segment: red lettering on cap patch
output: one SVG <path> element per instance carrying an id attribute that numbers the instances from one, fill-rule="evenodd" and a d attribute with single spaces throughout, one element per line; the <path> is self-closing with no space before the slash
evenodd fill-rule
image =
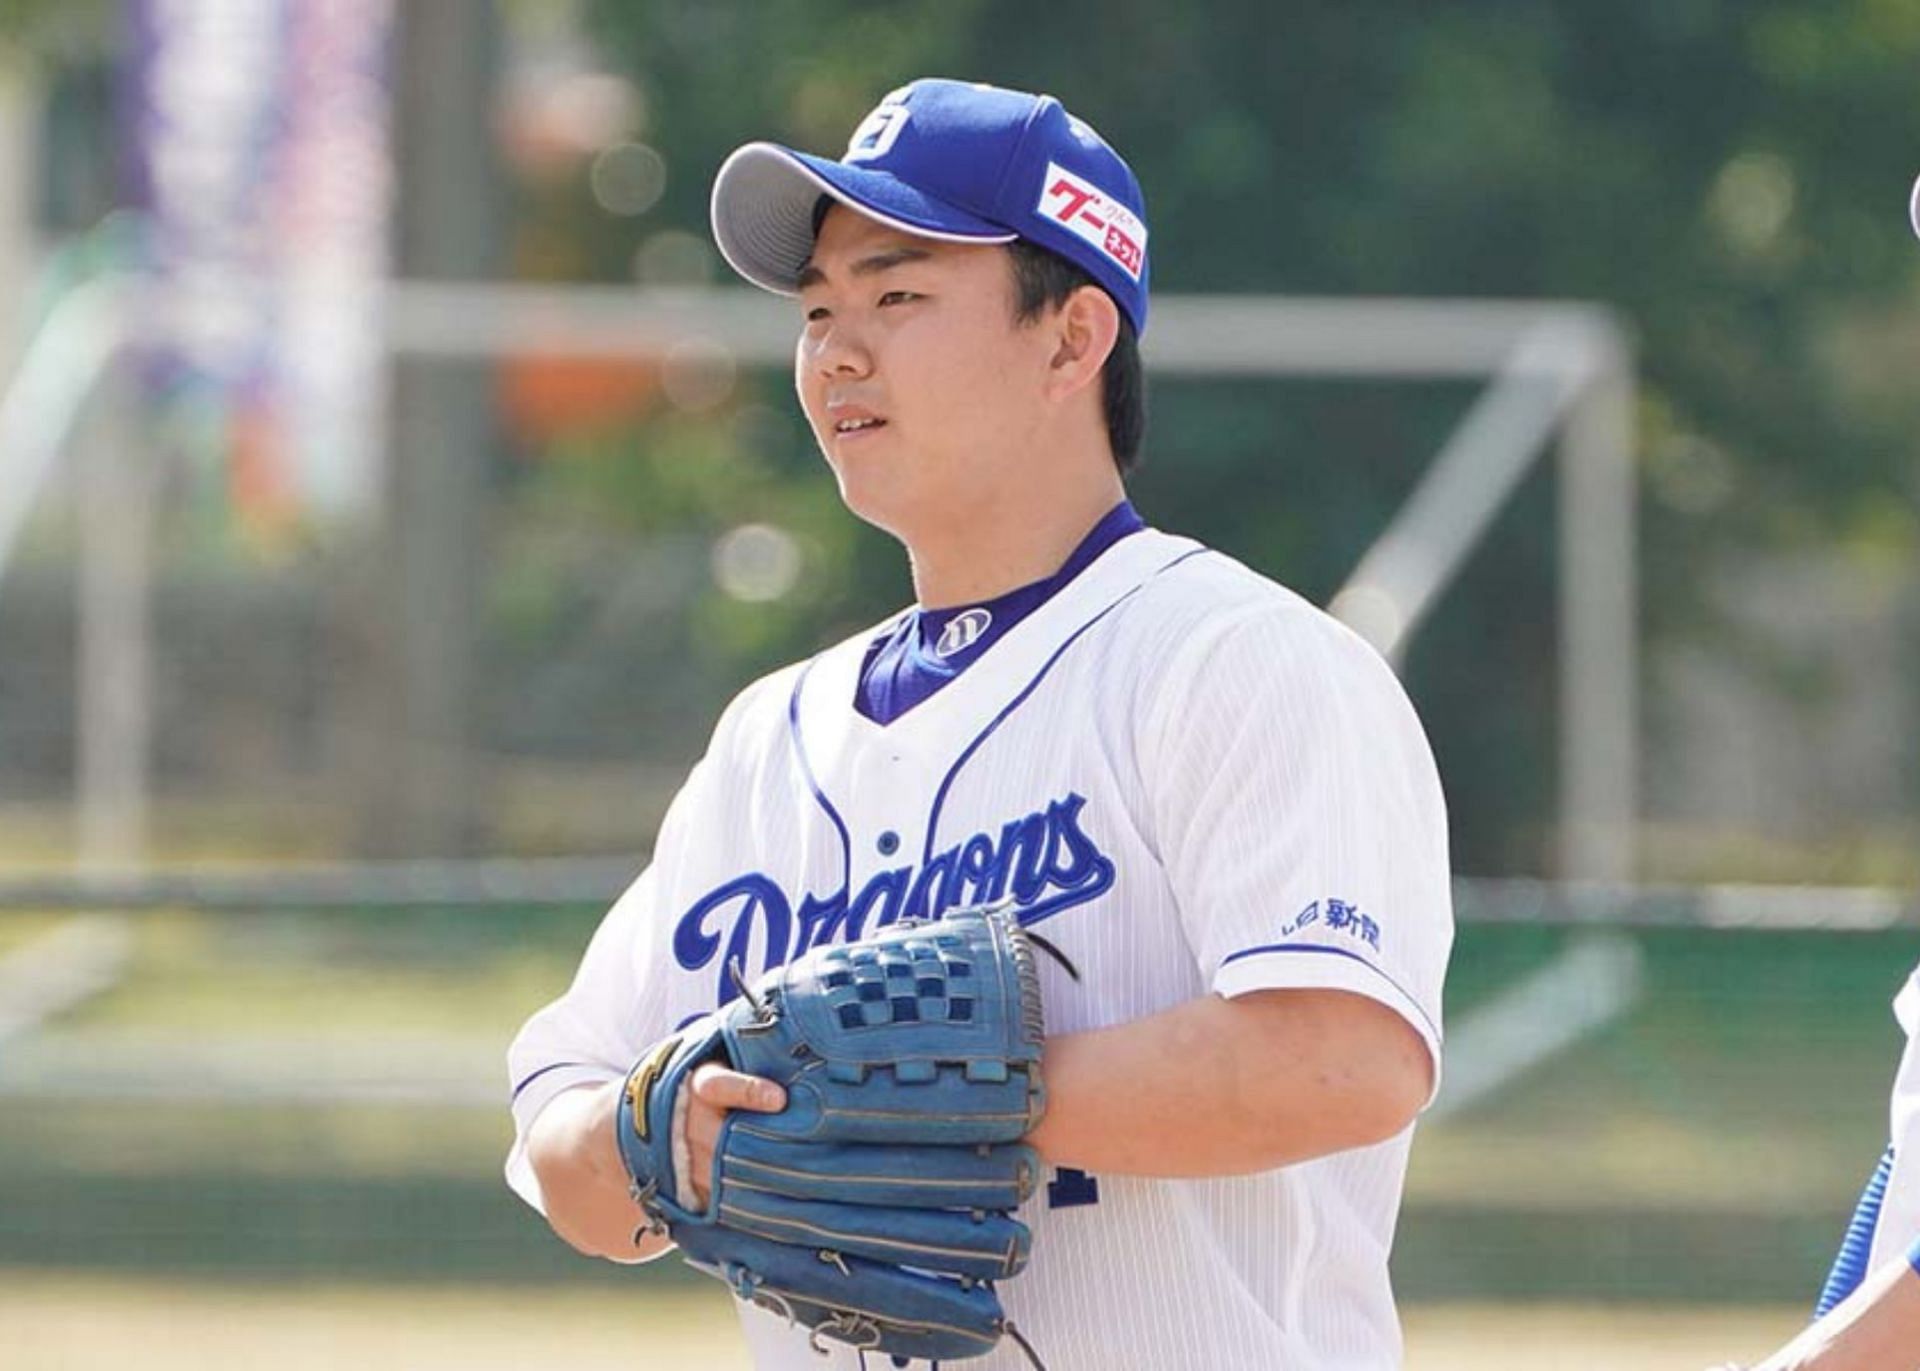
<path id="1" fill-rule="evenodd" d="M 1078 235 L 1117 263 L 1136 282 L 1144 272 L 1147 237 L 1147 227 L 1125 206 L 1082 177 L 1049 162 L 1036 211 Z"/>
<path id="2" fill-rule="evenodd" d="M 1135 280 L 1139 279 L 1144 265 L 1144 248 L 1116 227 L 1108 225 L 1103 249 L 1124 267 Z"/>

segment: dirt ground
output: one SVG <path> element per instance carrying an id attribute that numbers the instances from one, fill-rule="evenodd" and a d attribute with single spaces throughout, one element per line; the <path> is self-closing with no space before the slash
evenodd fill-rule
<path id="1" fill-rule="evenodd" d="M 0 1284 L 0 1362 L 11 1371 L 174 1371 L 271 1367 L 276 1371 L 520 1371 L 563 1366 L 569 1371 L 747 1371 L 722 1292 L 636 1296 L 604 1289 L 305 1286 L 224 1287 L 219 1284 L 14 1274 Z M 1776 1307 L 1654 1308 L 1615 1306 L 1502 1306 L 1418 1305 L 1405 1311 L 1409 1371 L 1698 1371 L 1727 1358 L 1753 1358 L 1782 1340 L 1804 1319 L 1804 1309 Z"/>

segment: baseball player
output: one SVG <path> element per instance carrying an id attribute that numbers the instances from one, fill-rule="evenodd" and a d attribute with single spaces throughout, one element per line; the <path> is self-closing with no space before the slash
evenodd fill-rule
<path id="1" fill-rule="evenodd" d="M 1756 1367 L 1753 1371 L 1920 1371 L 1920 969 L 1914 970 L 1894 1001 L 1894 1015 L 1909 1038 L 1894 1083 L 1890 1108 L 1890 1143 L 1866 1186 L 1816 1307 L 1814 1324 Z M 1914 233 L 1920 236 L 1920 179 L 1910 191 L 1909 216 Z M 1731 1365 L 1717 1371 L 1740 1371 Z"/>
<path id="2" fill-rule="evenodd" d="M 837 161 L 754 142 L 728 158 L 712 190 L 713 230 L 726 259 L 750 282 L 795 299 L 797 395 L 848 508 L 904 544 L 918 603 L 820 654 L 752 684 L 731 703 L 663 823 L 651 864 L 606 916 L 566 994 L 530 1019 L 509 1053 L 516 1135 L 509 1183 L 579 1250 L 622 1262 L 657 1256 L 613 1141 L 622 1080 L 651 1044 L 735 996 L 742 978 L 905 918 L 1005 900 L 1079 972 L 1044 958 L 1046 1114 L 1028 1136 L 1045 1176 L 1019 1215 L 1032 1231 L 1032 1262 L 999 1293 L 1050 1371 L 1395 1367 L 1401 1355 L 1387 1265 L 1414 1119 L 1438 1085 L 1443 977 L 1452 939 L 1445 805 L 1425 736 L 1395 677 L 1368 645 L 1302 599 L 1218 552 L 1146 526 L 1124 496 L 1145 418 L 1137 339 L 1147 323 L 1150 250 L 1144 203 L 1132 171 L 1096 132 L 1050 98 L 947 80 L 919 80 L 884 97 Z M 679 1094 L 674 1143 L 697 1204 L 723 1127 L 786 1106 L 778 1086 L 708 1062 Z M 802 1329 L 742 1301 L 743 1331 L 762 1371 L 898 1364 L 848 1347 L 816 1355 Z M 993 1371 L 1028 1364 L 1007 1342 L 967 1366 Z"/>
<path id="3" fill-rule="evenodd" d="M 1755 1366 L 1754 1371 L 1917 1371 L 1920 1367 L 1920 969 L 1916 969 L 1897 996 L 1893 1012 L 1909 1038 L 1893 1087 L 1890 1115 L 1891 1141 L 1866 1187 L 1817 1306 L 1815 1322 L 1783 1348 Z M 1915 223 L 1920 232 L 1920 187 L 1916 187 Z"/>

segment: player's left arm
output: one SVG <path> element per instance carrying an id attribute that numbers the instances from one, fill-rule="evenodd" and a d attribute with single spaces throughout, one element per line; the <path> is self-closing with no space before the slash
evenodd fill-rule
<path id="1" fill-rule="evenodd" d="M 1250 1174 L 1385 1140 L 1406 1129 L 1430 1095 L 1433 1069 L 1427 1044 L 1403 1017 L 1375 1000 L 1340 990 L 1289 988 L 1254 991 L 1231 999 L 1211 994 L 1128 1024 L 1050 1039 L 1042 1070 L 1048 1093 L 1048 1112 L 1029 1140 L 1051 1164 L 1092 1171 L 1162 1177 Z"/>
<path id="2" fill-rule="evenodd" d="M 1920 1366 L 1920 1244 L 1918 1240 L 1905 1256 L 1883 1263 L 1846 1299 L 1784 1347 L 1754 1367 L 1752 1371 L 1913 1371 Z"/>
<path id="3" fill-rule="evenodd" d="M 1890 1145 L 1864 1191 L 1819 1305 L 1825 1312 L 1795 1339 L 1756 1367 L 1754 1371 L 1916 1371 L 1920 1366 L 1920 1237 L 1902 1257 L 1883 1258 L 1878 1267 L 1869 1267 L 1871 1252 L 1888 1250 L 1875 1239 L 1891 1221 L 1890 1233 L 1910 1232 L 1915 1218 L 1912 1204 L 1899 1201 L 1909 1188 L 1896 1180 L 1895 1172 L 1920 1154 L 1920 971 L 1913 973 L 1895 1002 L 1895 1015 L 1910 1037 L 1894 1085 L 1890 1111 Z"/>
<path id="4" fill-rule="evenodd" d="M 1434 1093 L 1440 1044 L 1440 988 L 1452 935 L 1444 802 L 1423 733 L 1392 672 L 1370 647 L 1300 602 L 1262 603 L 1191 634 L 1159 681 L 1157 700 L 1139 734 L 1142 780 L 1150 799 L 1151 829 L 1207 994 L 1141 1020 L 1050 1041 L 1043 1066 L 1051 1107 L 1035 1145 L 1053 1162 L 1077 1169 L 1166 1176 L 1257 1172 L 1383 1141 L 1403 1132 Z"/>

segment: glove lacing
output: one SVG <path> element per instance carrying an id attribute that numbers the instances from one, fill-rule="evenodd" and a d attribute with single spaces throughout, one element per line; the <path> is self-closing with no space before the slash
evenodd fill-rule
<path id="1" fill-rule="evenodd" d="M 1003 1320 L 1001 1330 L 1013 1339 L 1036 1371 L 1046 1371 L 1045 1367 L 1032 1346 L 1021 1332 L 1011 1321 Z"/>

